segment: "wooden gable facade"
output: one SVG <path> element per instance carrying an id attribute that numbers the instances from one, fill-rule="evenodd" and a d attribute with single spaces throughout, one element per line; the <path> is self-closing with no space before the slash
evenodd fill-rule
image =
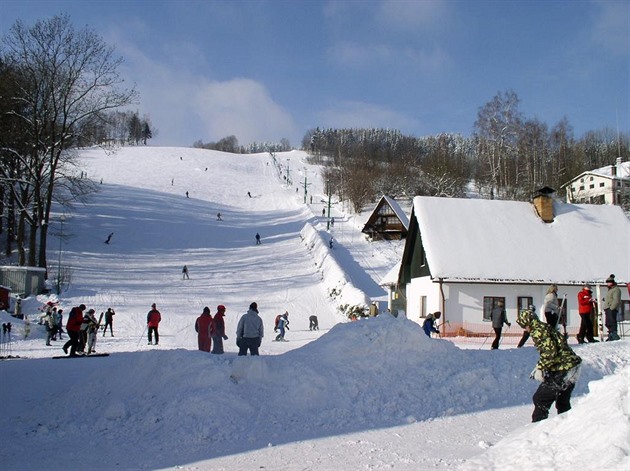
<path id="1" fill-rule="evenodd" d="M 407 217 L 398 203 L 388 196 L 383 196 L 379 201 L 364 226 L 362 232 L 369 235 L 373 240 L 399 240 L 407 237 L 409 222 Z"/>

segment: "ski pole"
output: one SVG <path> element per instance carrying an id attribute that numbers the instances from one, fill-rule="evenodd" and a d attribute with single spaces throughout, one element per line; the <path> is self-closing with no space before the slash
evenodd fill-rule
<path id="1" fill-rule="evenodd" d="M 141 342 L 144 337 L 147 327 L 146 324 L 141 335 L 138 342 L 137 347 L 139 347 Z"/>

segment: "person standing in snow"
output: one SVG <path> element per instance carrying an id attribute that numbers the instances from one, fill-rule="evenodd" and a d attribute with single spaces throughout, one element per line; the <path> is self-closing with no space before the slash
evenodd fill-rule
<path id="1" fill-rule="evenodd" d="M 103 336 L 105 336 L 108 326 L 109 326 L 110 329 L 111 337 L 114 337 L 113 332 L 113 317 L 115 314 L 115 312 L 110 306 L 105 313 L 105 324 L 104 329 Z"/>
<path id="2" fill-rule="evenodd" d="M 424 322 L 423 323 L 422 328 L 426 335 L 430 337 L 433 332 L 439 335 L 439 330 L 434 326 L 435 321 L 441 317 L 441 313 L 439 310 L 434 313 L 429 313 Z"/>
<path id="3" fill-rule="evenodd" d="M 53 314 L 55 322 L 55 337 L 58 333 L 59 337 L 59 340 L 63 340 L 62 334 L 63 332 L 63 309 L 59 309 L 54 313 Z"/>
<path id="4" fill-rule="evenodd" d="M 79 306 L 72 308 L 67 320 L 66 329 L 69 339 L 63 347 L 64 353 L 68 354 L 68 348 L 70 348 L 70 352 L 69 356 L 74 357 L 79 346 L 79 339 L 81 332 L 81 327 L 83 320 L 83 312 L 87 307 L 83 304 L 79 305 Z"/>
<path id="5" fill-rule="evenodd" d="M 148 339 L 148 344 L 151 345 L 152 343 L 153 334 L 155 334 L 155 345 L 158 345 L 159 341 L 159 336 L 158 327 L 161 320 L 161 313 L 157 310 L 155 302 L 151 306 L 152 308 L 147 315 Z"/>
<path id="6" fill-rule="evenodd" d="M 606 280 L 608 290 L 604 299 L 603 305 L 605 316 L 605 325 L 608 331 L 608 336 L 606 341 L 613 341 L 621 339 L 618 334 L 618 322 L 617 315 L 621 300 L 621 292 L 615 280 L 615 275 L 611 274 Z"/>
<path id="7" fill-rule="evenodd" d="M 285 330 L 289 330 L 289 328 L 288 311 L 285 311 L 285 313 L 281 315 L 278 321 L 277 329 L 279 330 L 279 334 L 276 336 L 275 341 L 285 341 L 284 336 L 285 338 Z"/>
<path id="8" fill-rule="evenodd" d="M 311 315 L 309 318 L 309 330 L 313 331 L 314 330 L 319 330 L 318 321 L 318 319 L 316 315 Z"/>
<path id="9" fill-rule="evenodd" d="M 261 243 L 261 237 L 259 233 L 256 233 L 255 237 L 256 241 L 256 245 L 260 245 Z"/>
<path id="10" fill-rule="evenodd" d="M 223 354 L 224 352 L 223 341 L 228 339 L 227 335 L 225 335 L 225 326 L 224 317 L 226 309 L 224 305 L 217 306 L 217 311 L 214 317 L 214 332 L 212 338 L 213 342 L 212 353 L 215 354 Z"/>
<path id="11" fill-rule="evenodd" d="M 257 302 L 250 303 L 249 311 L 241 317 L 238 323 L 236 331 L 236 342 L 239 349 L 238 356 L 246 356 L 249 349 L 250 355 L 255 356 L 259 355 L 259 350 L 264 334 L 264 328 L 262 320 L 259 316 Z"/>
<path id="12" fill-rule="evenodd" d="M 196 319 L 195 326 L 195 330 L 198 334 L 198 349 L 201 351 L 210 352 L 212 337 L 214 330 L 214 326 L 213 319 L 210 312 L 210 310 L 206 305 L 203 309 L 202 314 Z"/>
<path id="13" fill-rule="evenodd" d="M 557 295 L 557 291 L 558 289 L 556 284 L 552 284 L 548 289 L 543 302 L 543 310 L 547 324 L 555 328 L 557 327 L 559 319 L 559 307 Z"/>
<path id="14" fill-rule="evenodd" d="M 182 269 L 182 279 L 189 279 L 189 270 L 187 266 L 188 265 L 184 265 Z"/>
<path id="15" fill-rule="evenodd" d="M 86 338 L 87 344 L 87 354 L 96 353 L 95 348 L 97 333 L 99 326 L 99 321 L 95 318 L 95 309 L 90 309 L 84 317 L 84 322 L 87 320 Z"/>
<path id="16" fill-rule="evenodd" d="M 509 328 L 512 324 L 508 322 L 503 302 L 502 300 L 498 300 L 496 306 L 492 309 L 490 317 L 491 317 L 492 324 L 495 334 L 495 338 L 491 346 L 492 350 L 499 348 L 503 325 L 506 324 Z"/>
<path id="17" fill-rule="evenodd" d="M 558 415 L 571 409 L 570 401 L 572 392 L 579 375 L 580 365 L 582 360 L 569 346 L 563 335 L 554 327 L 539 320 L 534 313 L 535 310 L 532 305 L 529 309 L 520 311 L 517 317 L 517 323 L 524 329 L 528 330 L 540 356 L 535 369 L 531 372 L 530 377 L 542 382 L 533 396 L 534 410 L 532 414 L 532 422 L 537 422 L 548 418 L 550 406 L 555 402 Z"/>
<path id="18" fill-rule="evenodd" d="M 578 311 L 580 318 L 580 328 L 577 337 L 578 343 L 582 344 L 585 343 L 585 338 L 589 343 L 596 342 L 594 338 L 592 319 L 591 319 L 593 307 L 592 291 L 590 285 L 585 284 L 577 296 L 578 304 Z"/>
<path id="19" fill-rule="evenodd" d="M 50 342 L 53 337 L 55 326 L 54 322 L 53 311 L 47 311 L 43 319 L 46 332 L 47 335 L 46 340 L 46 345 L 51 346 Z"/>

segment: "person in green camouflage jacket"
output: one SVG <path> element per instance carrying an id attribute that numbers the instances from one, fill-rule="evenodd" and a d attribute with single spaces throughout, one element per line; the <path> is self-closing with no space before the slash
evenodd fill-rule
<path id="1" fill-rule="evenodd" d="M 579 370 L 582 360 L 569 346 L 563 336 L 554 328 L 538 319 L 535 313 L 535 308 L 531 305 L 529 309 L 520 311 L 517 318 L 517 323 L 524 329 L 528 331 L 540 355 L 540 358 L 534 370 L 530 376 L 542 382 L 533 396 L 534 410 L 532 414 L 532 422 L 537 422 L 548 418 L 550 408 L 555 401 L 558 415 L 571 409 L 570 398 L 579 375 Z"/>

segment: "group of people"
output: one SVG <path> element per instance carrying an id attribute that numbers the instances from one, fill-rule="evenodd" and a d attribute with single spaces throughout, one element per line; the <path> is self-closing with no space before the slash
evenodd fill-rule
<path id="1" fill-rule="evenodd" d="M 198 335 L 198 349 L 201 351 L 210 352 L 214 354 L 224 354 L 223 340 L 228 340 L 228 336 L 225 333 L 225 322 L 224 318 L 226 310 L 225 305 L 219 305 L 213 318 L 209 307 L 204 307 L 202 314 L 195 320 L 195 330 Z"/>
<path id="2" fill-rule="evenodd" d="M 103 337 L 108 327 L 113 338 L 113 316 L 116 314 L 112 308 L 108 308 L 106 312 L 102 313 L 98 320 L 93 309 L 86 310 L 84 303 L 71 309 L 66 325 L 66 329 L 69 339 L 62 348 L 64 352 L 70 356 L 77 356 L 85 354 L 92 354 L 96 353 L 96 340 L 103 316 L 105 319 L 105 323 Z"/>
<path id="3" fill-rule="evenodd" d="M 52 346 L 51 341 L 56 341 L 58 336 L 60 340 L 62 340 L 63 328 L 63 309 L 59 309 L 54 302 L 50 301 L 40 309 L 44 312 L 40 317 L 40 323 L 44 325 L 46 330 L 46 346 Z"/>

